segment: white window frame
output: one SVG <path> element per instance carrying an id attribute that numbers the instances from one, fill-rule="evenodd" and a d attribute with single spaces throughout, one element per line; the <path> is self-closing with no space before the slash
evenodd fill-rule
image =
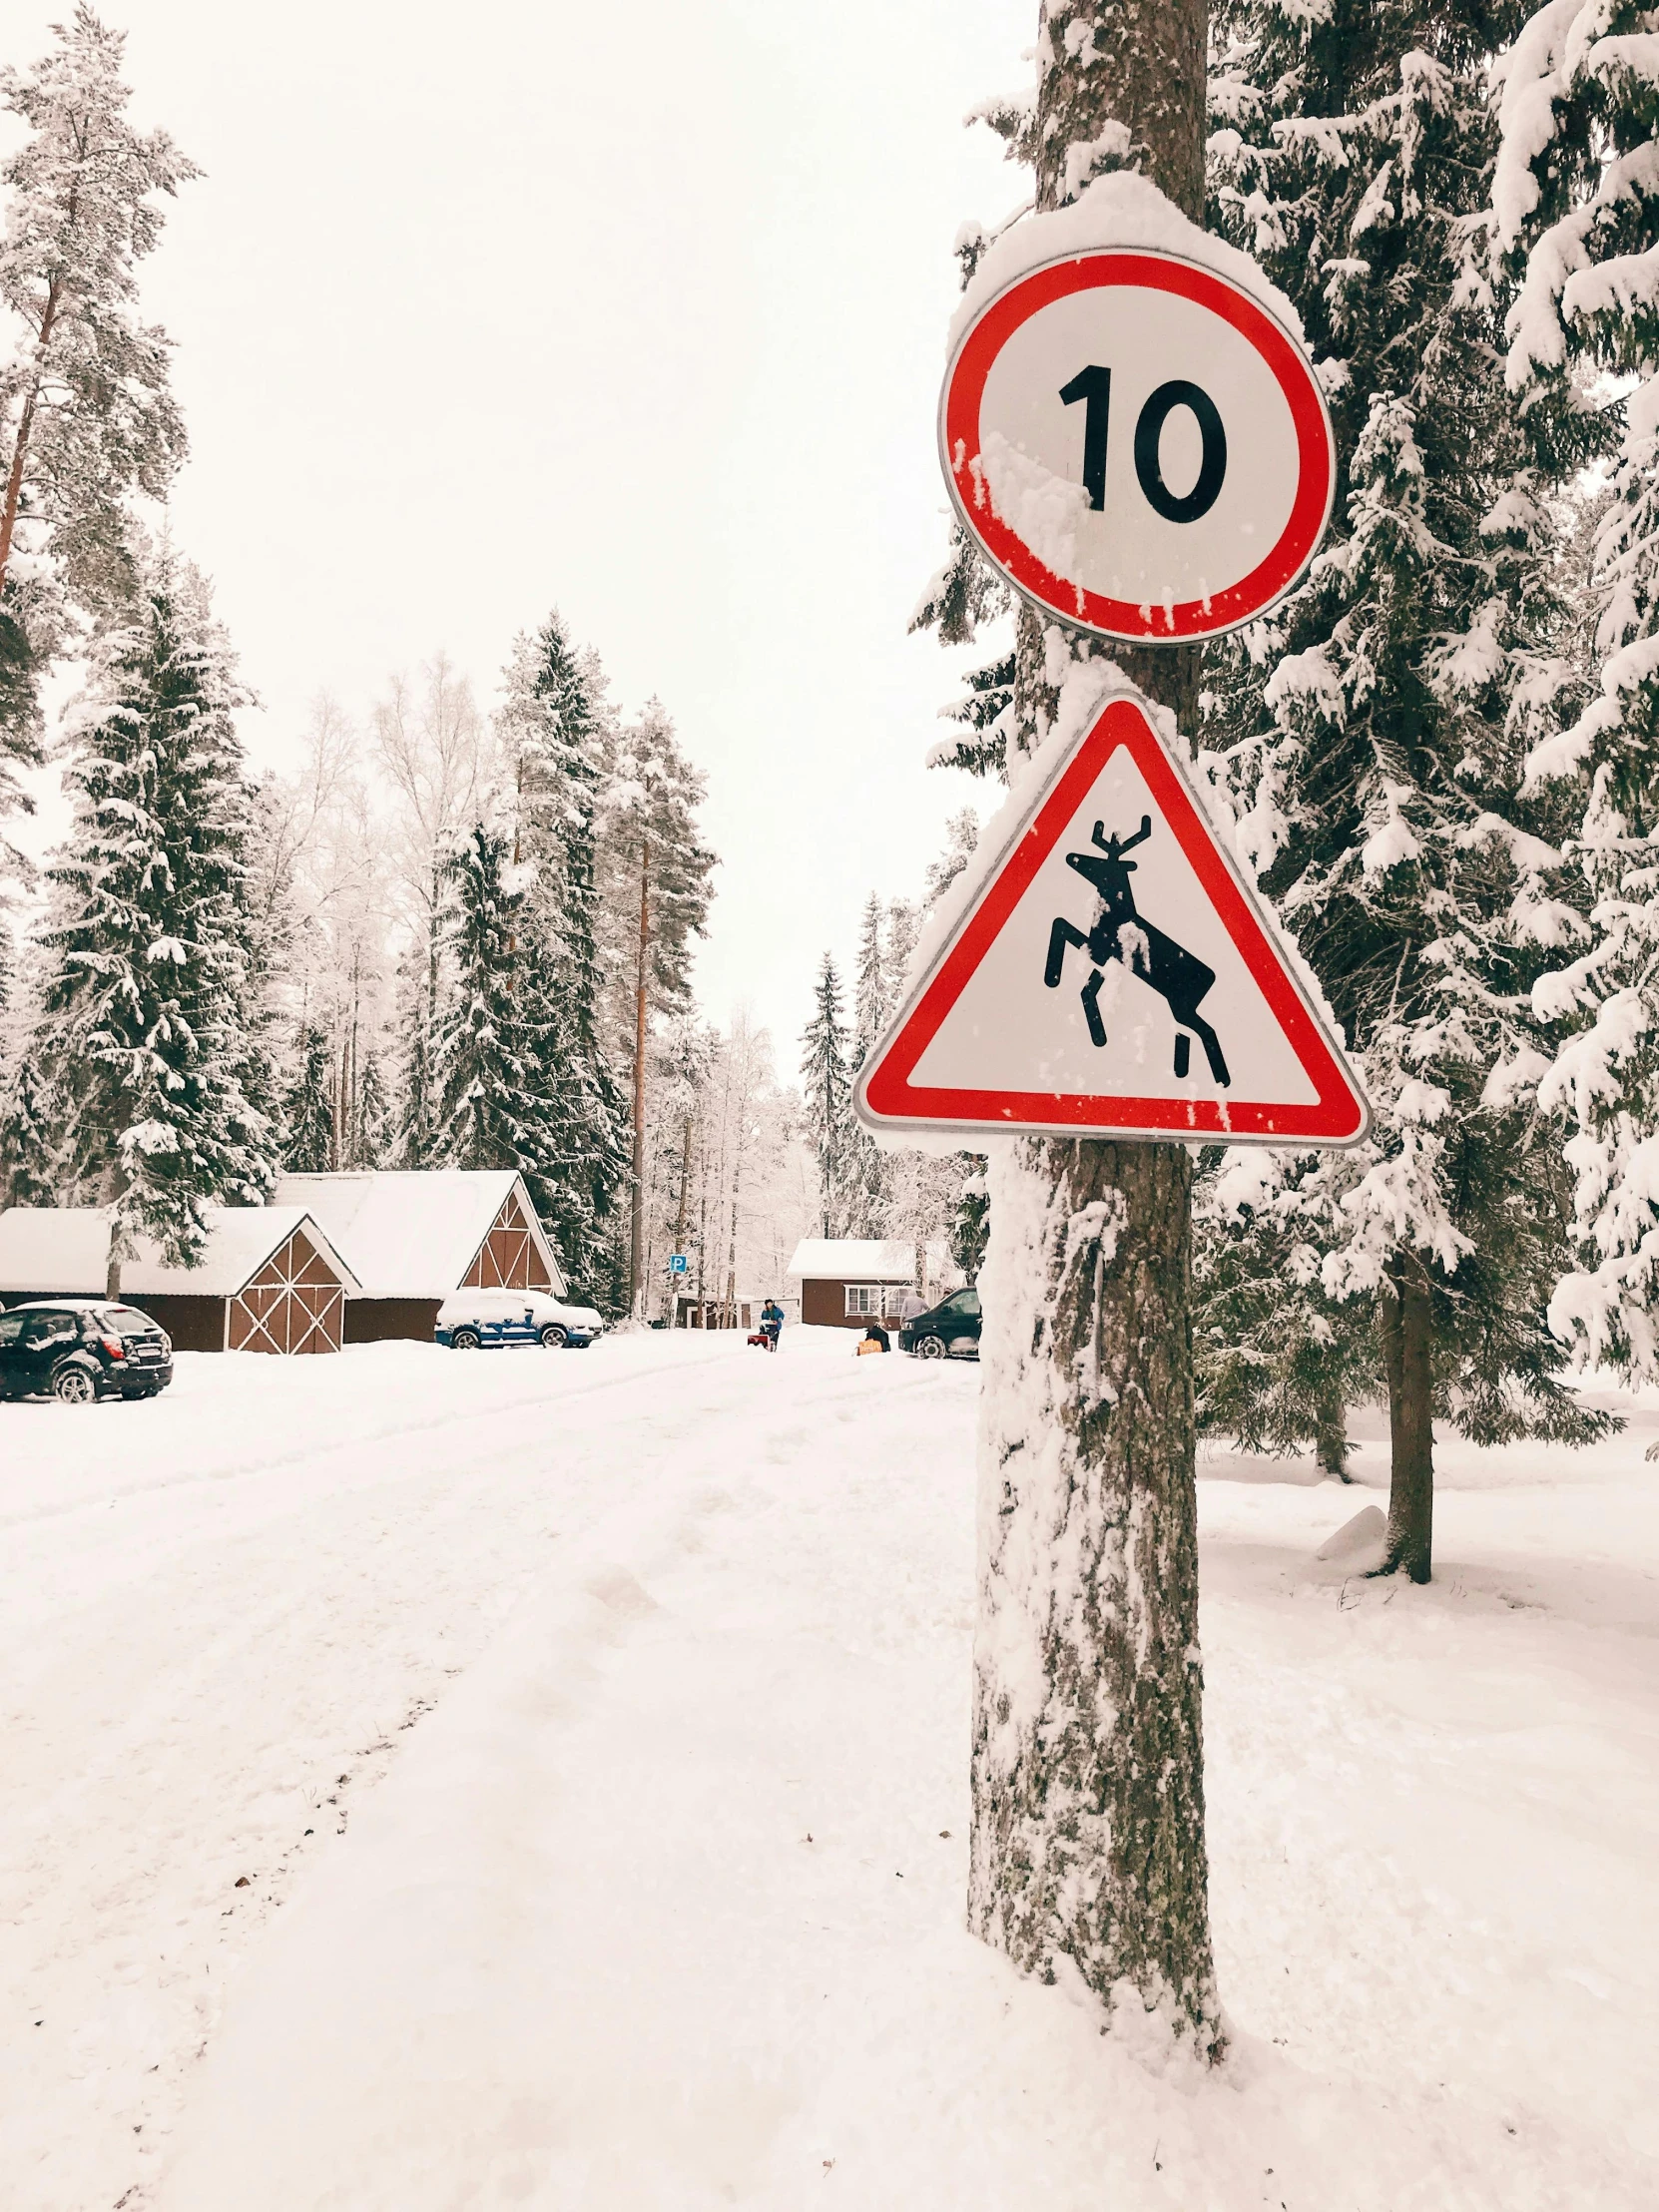
<path id="1" fill-rule="evenodd" d="M 883 1311 L 884 1287 L 878 1284 L 844 1284 L 844 1318 L 861 1320 L 880 1319 Z M 873 1301 L 866 1304 L 861 1301 Z"/>

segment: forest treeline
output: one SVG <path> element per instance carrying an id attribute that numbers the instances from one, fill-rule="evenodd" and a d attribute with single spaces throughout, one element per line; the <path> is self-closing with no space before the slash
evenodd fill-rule
<path id="1" fill-rule="evenodd" d="M 599 658 L 553 611 L 512 641 L 488 708 L 440 652 L 356 713 L 318 697 L 293 774 L 253 772 L 236 721 L 250 700 L 204 575 L 160 527 L 158 508 L 187 450 L 166 332 L 142 317 L 138 279 L 171 198 L 198 173 L 165 133 L 134 130 L 121 71 L 123 37 L 81 5 L 34 70 L 0 72 L 0 103 L 22 128 L 3 173 L 0 387 L 5 489 L 0 521 L 0 815 L 28 806 L 18 772 L 60 759 L 73 823 L 40 877 L 13 845 L 0 852 L 11 913 L 0 912 L 0 1203 L 98 1203 L 112 1208 L 114 1260 L 145 1236 L 186 1262 L 201 1250 L 205 1205 L 261 1202 L 281 1170 L 450 1167 L 519 1168 L 580 1292 L 614 1312 L 663 1307 L 671 1240 L 716 1296 L 739 1265 L 779 1271 L 808 1206 L 793 1098 L 778 1083 L 767 1038 L 741 1021 L 724 1035 L 698 1020 L 689 979 L 717 865 L 697 827 L 705 787 L 658 701 L 630 718 L 613 703 Z M 80 680 L 48 748 L 42 690 L 60 667 Z"/>
<path id="2" fill-rule="evenodd" d="M 1389 1406 L 1394 1478 L 1388 1564 L 1426 1575 L 1432 1416 L 1485 1443 L 1531 1433 L 1573 1442 L 1599 1433 L 1603 1419 L 1567 1380 L 1585 1362 L 1653 1379 L 1659 1232 L 1659 60 L 1648 11 L 1621 1 L 1220 0 L 1211 10 L 1206 225 L 1255 258 L 1299 317 L 1336 426 L 1341 474 L 1330 531 L 1306 578 L 1273 614 L 1207 650 L 1192 759 L 1235 820 L 1237 847 L 1308 960 L 1362 1068 L 1376 1120 L 1363 1147 L 1325 1156 L 1211 1151 L 1198 1183 L 1194 1311 L 1201 1421 L 1256 1446 L 1317 1445 L 1333 1469 L 1344 1461 L 1344 1406 L 1374 1396 Z M 1110 651 L 1015 607 L 958 532 L 914 619 L 948 644 L 985 643 L 935 759 L 1007 782 L 1050 727 L 1070 672 Z M 977 110 L 1027 171 L 1041 168 L 1038 96 L 1025 91 Z M 1058 205 L 1139 157 L 1118 126 L 1068 152 Z M 1062 0 L 1046 9 L 1036 72 L 1082 64 L 1093 15 Z M 990 238 L 969 224 L 955 246 L 966 283 Z"/>

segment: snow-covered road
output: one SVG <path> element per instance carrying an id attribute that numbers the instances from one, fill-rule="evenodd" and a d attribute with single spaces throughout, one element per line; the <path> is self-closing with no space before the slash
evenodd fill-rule
<path id="1" fill-rule="evenodd" d="M 1223 1454 L 1201 1484 L 1213 1886 L 1220 1974 L 1239 2042 L 1218 2078 L 1150 2072 L 1065 1991 L 1024 1984 L 961 1931 L 975 1370 L 853 1360 L 838 1333 L 794 1331 L 775 1362 L 730 1339 L 615 1339 L 591 1354 L 472 1360 L 392 1346 L 321 1362 L 192 1361 L 156 1407 L 1 1408 L 0 2198 L 17 2212 L 322 2212 L 847 2207 L 1417 2212 L 1442 2207 L 1646 2206 L 1658 2151 L 1643 2022 L 1658 1972 L 1659 1481 L 1640 1457 L 1654 1421 L 1590 1453 L 1443 1451 L 1438 1581 L 1425 1591 L 1345 1582 L 1311 1555 L 1365 1496 Z"/>
<path id="2" fill-rule="evenodd" d="M 0 2203 L 73 2212 L 114 2204 L 149 2168 L 241 1954 L 386 1768 L 410 1727 L 479 1652 L 554 1553 L 622 1505 L 669 1486 L 700 1431 L 718 1431 L 745 1378 L 700 1339 L 615 1341 L 591 1352 L 457 1360 L 427 1347 L 381 1346 L 329 1361 L 182 1358 L 178 1385 L 154 1404 L 101 1406 L 69 1419 L 51 1404 L 0 1407 Z"/>

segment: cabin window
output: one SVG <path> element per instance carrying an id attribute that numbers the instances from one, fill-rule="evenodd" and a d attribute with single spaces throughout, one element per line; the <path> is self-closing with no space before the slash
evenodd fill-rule
<path id="1" fill-rule="evenodd" d="M 883 1291 L 881 1286 L 861 1285 L 846 1285 L 845 1290 L 845 1313 L 846 1317 L 865 1318 L 880 1317 L 883 1305 Z"/>

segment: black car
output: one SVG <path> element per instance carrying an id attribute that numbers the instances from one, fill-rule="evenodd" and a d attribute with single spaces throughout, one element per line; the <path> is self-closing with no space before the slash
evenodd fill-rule
<path id="1" fill-rule="evenodd" d="M 68 1299 L 27 1303 L 0 1314 L 0 1397 L 53 1396 L 68 1404 L 88 1404 L 101 1397 L 147 1398 L 156 1396 L 173 1379 L 172 1344 L 163 1329 L 136 1308 L 106 1300 Z"/>
<path id="2" fill-rule="evenodd" d="M 900 1349 L 922 1358 L 977 1357 L 981 1326 L 981 1306 L 978 1292 L 970 1287 L 955 1292 L 931 1309 L 902 1323 L 899 1335 Z"/>

